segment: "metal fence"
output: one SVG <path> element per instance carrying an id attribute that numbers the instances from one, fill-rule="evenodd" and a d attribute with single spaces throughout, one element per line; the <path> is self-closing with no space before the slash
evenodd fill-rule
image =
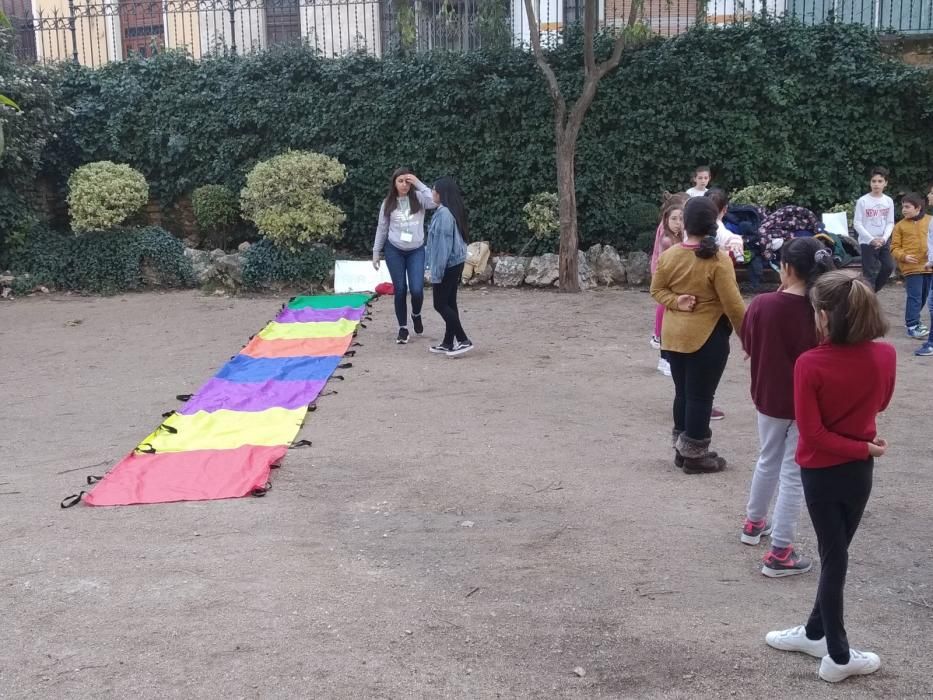
<path id="1" fill-rule="evenodd" d="M 420 51 L 433 49 L 468 50 L 503 41 L 523 47 L 530 38 L 524 0 L 0 0 L 0 7 L 14 24 L 16 52 L 21 59 L 47 62 L 68 60 L 95 66 L 134 55 L 147 56 L 167 50 L 181 50 L 197 59 L 211 54 L 239 54 L 260 51 L 280 44 L 306 44 L 329 57 L 360 51 L 379 56 L 401 49 Z M 655 33 L 671 37 L 698 23 L 721 25 L 743 22 L 756 15 L 793 17 L 807 24 L 834 21 L 858 23 L 880 31 L 889 29 L 907 33 L 933 33 L 933 0 L 762 0 L 746 3 L 741 0 L 645 0 L 635 7 L 637 19 Z M 567 26 L 582 19 L 584 0 L 533 0 L 544 31 L 554 36 Z M 632 11 L 632 0 L 599 0 L 598 16 L 601 27 L 624 26 Z"/>

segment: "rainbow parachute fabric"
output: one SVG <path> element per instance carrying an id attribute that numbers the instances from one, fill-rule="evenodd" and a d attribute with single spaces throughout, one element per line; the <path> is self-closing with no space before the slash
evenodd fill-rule
<path id="1" fill-rule="evenodd" d="M 283 458 L 306 418 L 310 404 L 318 397 L 353 341 L 353 337 L 371 298 L 370 293 L 295 297 L 248 344 L 210 379 L 178 410 L 166 415 L 164 422 L 106 474 L 83 499 L 87 505 L 106 506 L 231 498 L 263 493 L 267 488 L 271 468 Z"/>

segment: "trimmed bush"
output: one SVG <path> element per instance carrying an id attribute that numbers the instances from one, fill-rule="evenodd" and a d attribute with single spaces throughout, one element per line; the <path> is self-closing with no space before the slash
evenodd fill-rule
<path id="1" fill-rule="evenodd" d="M 140 229 L 119 230 L 117 236 L 112 232 L 97 232 L 76 236 L 54 232 L 40 226 L 31 232 L 22 246 L 11 255 L 10 268 L 15 273 L 29 273 L 37 283 L 62 289 L 109 293 L 137 289 L 144 286 L 146 269 L 171 286 L 190 287 L 195 285 L 193 269 L 180 240 L 157 226 Z"/>
<path id="2" fill-rule="evenodd" d="M 772 183 L 763 183 L 743 188 L 732 195 L 731 202 L 735 204 L 746 205 L 757 205 L 769 210 L 779 205 L 790 204 L 794 196 L 793 188 Z"/>
<path id="3" fill-rule="evenodd" d="M 533 195 L 523 208 L 525 222 L 530 232 L 538 239 L 552 239 L 558 235 L 560 226 L 558 203 L 558 194 L 550 192 L 544 192 Z"/>
<path id="4" fill-rule="evenodd" d="M 256 165 L 247 177 L 245 186 L 241 193 L 241 203 L 244 217 L 255 223 L 261 234 L 278 245 L 297 251 L 302 244 L 337 237 L 345 217 L 341 209 L 325 199 L 323 193 L 346 180 L 346 168 L 337 160 L 318 153 L 290 151 Z"/>
<path id="5" fill-rule="evenodd" d="M 191 196 L 192 208 L 196 221 L 201 232 L 206 235 L 212 245 L 225 249 L 229 233 L 239 220 L 239 203 L 234 193 L 227 187 L 220 185 L 206 185 L 195 189 Z"/>
<path id="6" fill-rule="evenodd" d="M 148 201 L 149 191 L 144 175 L 129 166 L 108 161 L 99 161 L 78 168 L 70 177 L 68 183 L 68 197 L 72 226 L 74 232 L 104 231 L 118 226 L 140 210 Z"/>
<path id="7" fill-rule="evenodd" d="M 319 284 L 326 280 L 333 269 L 335 257 L 332 249 L 322 245 L 312 245 L 297 252 L 278 246 L 268 239 L 263 239 L 249 247 L 244 255 L 243 274 L 244 286 L 251 289 L 259 289 L 276 284 Z"/>

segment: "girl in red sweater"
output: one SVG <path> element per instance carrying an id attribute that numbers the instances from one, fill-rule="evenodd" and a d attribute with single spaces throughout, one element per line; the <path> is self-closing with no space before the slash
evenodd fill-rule
<path id="1" fill-rule="evenodd" d="M 828 682 L 839 682 L 850 676 L 871 674 L 881 666 L 877 654 L 850 649 L 843 622 L 843 594 L 848 563 L 848 550 L 871 492 L 874 459 L 884 455 L 888 444 L 876 434 L 876 415 L 887 407 L 894 391 L 896 359 L 894 346 L 874 341 L 888 330 L 874 291 L 863 281 L 840 271 L 825 273 L 812 287 L 810 295 L 821 345 L 800 355 L 794 370 L 794 408 L 800 435 L 795 459 L 801 467 L 804 496 L 818 541 L 821 564 L 821 572 L 815 605 L 806 625 L 766 634 L 766 643 L 777 649 L 802 652 L 822 659 L 818 675 Z"/>

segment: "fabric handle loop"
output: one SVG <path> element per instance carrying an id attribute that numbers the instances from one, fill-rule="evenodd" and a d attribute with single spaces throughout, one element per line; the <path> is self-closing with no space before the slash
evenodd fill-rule
<path id="1" fill-rule="evenodd" d="M 86 492 L 81 490 L 78 494 L 74 494 L 69 496 L 62 500 L 60 504 L 60 508 L 65 509 L 70 508 L 76 505 L 81 501 L 83 497 Z"/>

